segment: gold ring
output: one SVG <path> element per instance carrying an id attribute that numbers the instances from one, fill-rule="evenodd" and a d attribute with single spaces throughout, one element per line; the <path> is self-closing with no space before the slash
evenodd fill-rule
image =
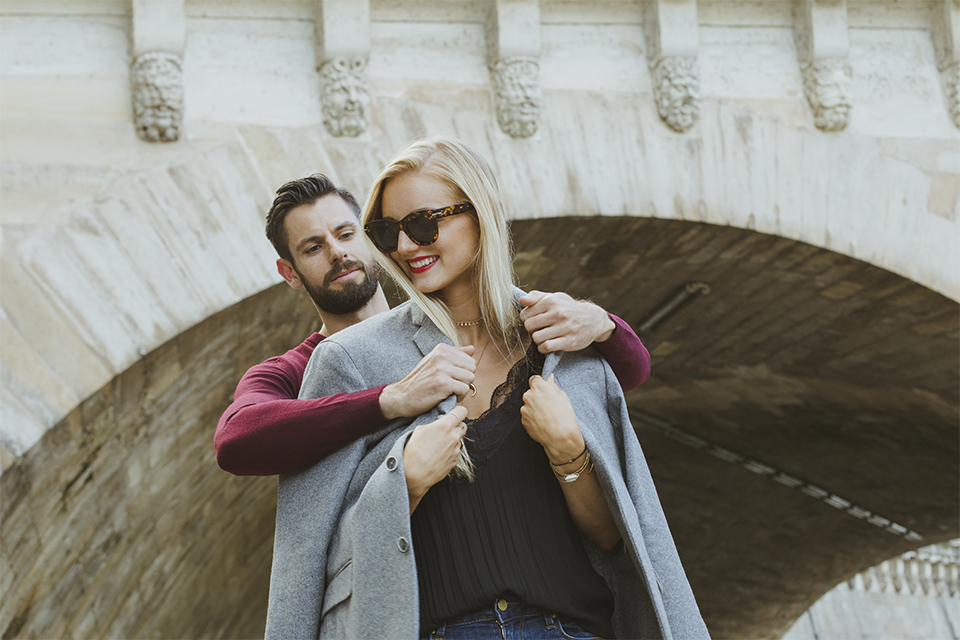
<path id="1" fill-rule="evenodd" d="M 470 382 L 469 387 L 472 393 L 471 392 L 471 397 L 473 397 L 477 395 L 477 390 L 474 384 Z"/>

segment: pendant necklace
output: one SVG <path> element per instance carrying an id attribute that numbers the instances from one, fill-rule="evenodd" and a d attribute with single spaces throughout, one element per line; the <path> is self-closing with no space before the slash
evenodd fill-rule
<path id="1" fill-rule="evenodd" d="M 489 345 L 492 340 L 488 340 L 481 351 L 479 358 L 476 359 L 477 369 L 479 369 L 479 365 L 485 353 L 486 349 Z M 469 387 L 471 391 L 471 397 L 477 396 L 477 390 L 474 384 L 470 382 Z"/>

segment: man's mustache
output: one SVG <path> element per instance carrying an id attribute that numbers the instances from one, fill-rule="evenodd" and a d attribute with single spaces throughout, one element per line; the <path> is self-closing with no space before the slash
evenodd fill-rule
<path id="1" fill-rule="evenodd" d="M 358 269 L 366 273 L 365 265 L 361 262 L 357 261 L 346 261 L 337 264 L 335 267 L 330 270 L 325 278 L 324 283 L 328 285 L 338 276 L 345 271 L 354 270 Z"/>

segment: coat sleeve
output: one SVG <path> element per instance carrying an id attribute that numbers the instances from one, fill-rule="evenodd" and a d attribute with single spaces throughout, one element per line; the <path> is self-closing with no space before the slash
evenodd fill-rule
<path id="1" fill-rule="evenodd" d="M 619 637 L 661 637 L 667 640 L 695 640 L 709 637 L 681 564 L 648 467 L 632 424 L 618 380 L 608 364 L 587 351 L 562 355 L 563 367 L 548 357 L 544 367 L 545 376 L 554 365 L 558 384 L 569 395 L 610 507 L 624 540 L 625 557 L 610 553 L 598 556 L 598 570 L 608 580 L 617 600 L 613 623 Z"/>
<path id="2" fill-rule="evenodd" d="M 656 607 L 659 615 L 664 616 L 668 632 L 663 636 L 677 640 L 709 639 L 709 634 L 682 565 L 641 446 L 631 422 L 627 405 L 617 380 L 608 366 L 604 366 L 608 416 L 620 440 L 618 444 L 621 452 L 623 468 L 623 479 L 632 507 L 629 511 L 636 514 L 639 531 L 638 540 L 654 574 L 647 584 L 655 600 L 659 597 L 663 607 Z"/>
<path id="3" fill-rule="evenodd" d="M 334 567 L 350 565 L 351 581 L 349 598 L 342 601 L 344 605 L 329 609 L 322 621 L 321 636 L 328 637 L 416 639 L 419 635 L 419 607 L 416 568 L 409 513 L 409 501 L 403 463 L 403 450 L 409 435 L 417 425 L 432 421 L 453 409 L 456 403 L 456 396 L 450 396 L 436 408 L 420 416 L 404 429 L 393 432 L 367 453 L 356 473 L 346 499 L 347 506 L 336 533 L 337 544 L 330 561 Z"/>
<path id="4" fill-rule="evenodd" d="M 282 639 L 317 638 L 327 573 L 326 565 L 329 545 L 340 516 L 346 493 L 367 449 L 367 436 L 343 447 L 314 465 L 294 473 L 282 475 L 279 480 L 276 528 L 266 631 L 266 637 Z M 306 369 L 300 397 L 310 397 L 366 388 L 363 377 L 338 344 L 325 340 L 314 352 Z"/>
<path id="5" fill-rule="evenodd" d="M 336 535 L 337 545 L 330 558 L 331 567 L 349 567 L 349 584 L 342 588 L 343 593 L 324 605 L 320 637 L 417 639 L 419 635 L 419 614 L 418 591 L 407 489 L 403 466 L 403 450 L 411 427 L 399 437 L 386 439 L 367 456 L 376 463 L 372 473 L 365 477 L 359 497 L 344 512 Z"/>

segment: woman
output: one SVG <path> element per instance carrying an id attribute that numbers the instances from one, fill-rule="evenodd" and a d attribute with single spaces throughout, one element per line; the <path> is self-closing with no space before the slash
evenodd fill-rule
<path id="1" fill-rule="evenodd" d="M 412 298 L 409 303 L 321 342 L 305 374 L 302 394 L 329 394 L 371 384 L 420 358 L 441 340 L 475 345 L 475 382 L 456 409 L 453 397 L 409 427 L 374 435 L 361 446 L 349 447 L 307 472 L 281 480 L 268 635 L 285 633 L 278 612 L 302 602 L 302 583 L 322 569 L 323 586 L 314 578 L 308 591 L 320 602 L 320 635 L 334 637 L 375 636 L 497 637 L 517 631 L 516 637 L 707 637 L 707 633 L 681 567 L 616 381 L 602 359 L 586 352 L 541 358 L 522 329 L 511 272 L 508 230 L 496 182 L 484 160 L 461 141 L 437 138 L 412 144 L 388 165 L 373 186 L 362 220 L 379 261 Z M 305 567 L 301 581 L 278 578 L 278 567 Z M 449 413 L 450 420 L 435 422 L 438 413 Z"/>

